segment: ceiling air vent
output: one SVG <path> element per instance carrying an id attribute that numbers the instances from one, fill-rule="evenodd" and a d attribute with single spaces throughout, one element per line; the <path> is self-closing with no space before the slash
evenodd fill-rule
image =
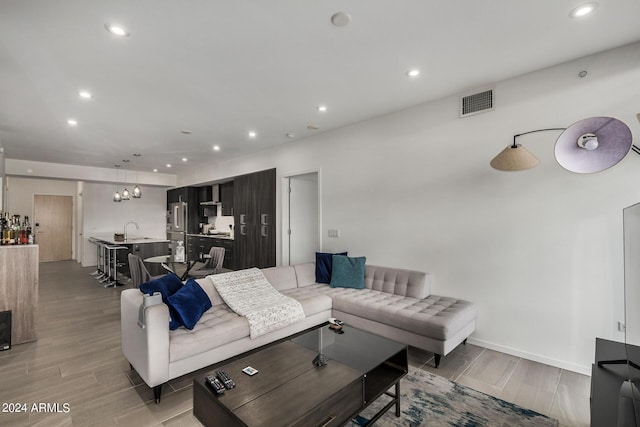
<path id="1" fill-rule="evenodd" d="M 494 106 L 493 89 L 489 89 L 484 91 L 467 95 L 460 98 L 460 117 L 464 117 L 484 112 L 493 110 Z"/>

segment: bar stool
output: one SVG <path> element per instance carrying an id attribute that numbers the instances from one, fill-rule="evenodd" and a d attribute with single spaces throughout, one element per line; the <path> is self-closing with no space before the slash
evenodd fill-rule
<path id="1" fill-rule="evenodd" d="M 88 241 L 96 245 L 96 259 L 97 261 L 96 270 L 93 272 L 89 274 L 93 276 L 97 276 L 102 273 L 101 266 L 102 261 L 101 257 L 103 248 L 101 248 L 102 242 L 92 237 L 91 236 L 88 240 Z"/>
<path id="2" fill-rule="evenodd" d="M 101 283 L 109 280 L 108 267 L 107 252 L 105 247 L 106 243 L 102 241 L 97 241 L 97 270 L 101 273 L 95 278 Z"/>
<path id="3" fill-rule="evenodd" d="M 107 273 L 108 280 L 104 286 L 105 288 L 111 286 L 115 287 L 119 285 L 117 268 L 124 265 L 124 263 L 117 263 L 117 250 L 129 249 L 125 246 L 119 246 L 104 244 L 105 250 L 106 260 L 108 275 Z"/>

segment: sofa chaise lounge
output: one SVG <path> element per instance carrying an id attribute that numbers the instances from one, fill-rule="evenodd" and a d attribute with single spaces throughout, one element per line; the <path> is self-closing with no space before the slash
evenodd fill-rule
<path id="1" fill-rule="evenodd" d="M 144 328 L 138 325 L 140 308 L 143 303 L 143 295 L 139 289 L 125 289 L 121 295 L 121 337 L 123 354 L 147 385 L 153 388 L 155 400 L 159 403 L 162 385 L 170 380 L 324 323 L 332 316 L 352 326 L 434 353 L 437 368 L 441 358 L 467 339 L 474 330 L 477 310 L 474 304 L 453 298 L 430 295 L 430 279 L 428 273 L 369 265 L 365 265 L 365 289 L 333 288 L 328 285 L 315 283 L 315 263 L 307 263 L 298 265 L 267 268 L 262 270 L 269 283 L 280 292 L 299 301 L 304 311 L 304 319 L 251 340 L 248 321 L 227 307 L 209 277 L 196 280 L 211 301 L 212 307 L 204 313 L 191 331 L 183 327 L 169 331 L 169 308 L 162 303 L 144 308 L 145 318 Z"/>

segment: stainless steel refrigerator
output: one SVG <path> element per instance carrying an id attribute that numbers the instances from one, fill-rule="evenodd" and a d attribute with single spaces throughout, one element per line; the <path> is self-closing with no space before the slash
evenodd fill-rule
<path id="1" fill-rule="evenodd" d="M 186 249 L 187 217 L 187 203 L 183 202 L 173 203 L 169 205 L 169 210 L 167 214 L 167 238 L 169 241 L 169 245 L 170 253 L 174 256 L 181 250 L 177 250 L 178 246 L 182 246 L 185 254 L 185 261 L 186 259 Z"/>

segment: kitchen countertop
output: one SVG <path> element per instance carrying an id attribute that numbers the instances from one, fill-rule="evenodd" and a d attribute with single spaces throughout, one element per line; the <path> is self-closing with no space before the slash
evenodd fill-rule
<path id="1" fill-rule="evenodd" d="M 126 240 L 120 241 L 116 241 L 114 238 L 114 233 L 97 233 L 91 235 L 88 239 L 93 239 L 105 242 L 106 243 L 116 245 L 136 244 L 155 243 L 168 242 L 169 240 L 162 238 L 147 237 L 134 235 L 128 236 Z"/>
<path id="2" fill-rule="evenodd" d="M 186 234 L 189 236 L 198 237 L 202 237 L 215 238 L 227 240 L 234 240 L 234 238 L 227 234 Z"/>

